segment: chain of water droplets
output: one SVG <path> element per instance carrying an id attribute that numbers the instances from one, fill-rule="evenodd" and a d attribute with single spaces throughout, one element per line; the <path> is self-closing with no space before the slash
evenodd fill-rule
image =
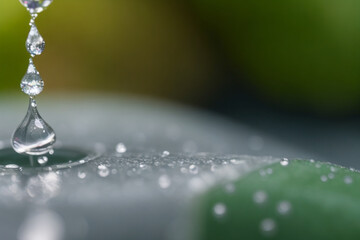
<path id="1" fill-rule="evenodd" d="M 45 8 L 49 6 L 52 0 L 20 0 L 21 4 L 24 5 L 31 15 L 30 26 L 30 31 L 26 40 L 26 48 L 30 55 L 28 68 L 26 73 L 22 79 L 20 86 L 23 92 L 30 97 L 28 111 L 23 121 L 13 134 L 11 143 L 13 148 L 17 153 L 31 155 L 42 155 L 52 151 L 52 147 L 55 142 L 56 138 L 55 132 L 53 130 L 41 117 L 37 109 L 37 104 L 34 97 L 41 93 L 44 87 L 44 83 L 39 73 L 34 64 L 33 58 L 36 56 L 41 55 L 45 48 L 45 42 L 43 38 L 36 27 L 35 20 L 40 12 L 42 12 Z"/>

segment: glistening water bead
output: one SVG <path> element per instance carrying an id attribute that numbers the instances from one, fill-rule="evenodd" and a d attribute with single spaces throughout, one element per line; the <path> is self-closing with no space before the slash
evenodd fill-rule
<path id="1" fill-rule="evenodd" d="M 35 155 L 42 155 L 48 153 L 51 149 L 56 140 L 55 132 L 41 117 L 37 110 L 37 105 L 35 99 L 31 98 L 29 102 L 28 111 L 23 121 L 13 134 L 12 141 L 12 146 L 14 150 L 18 153 L 22 154 Z"/>
<path id="2" fill-rule="evenodd" d="M 31 155 L 43 155 L 53 151 L 53 146 L 56 140 L 56 136 L 54 130 L 43 120 L 38 111 L 36 102 L 34 97 L 42 92 L 44 85 L 43 81 L 33 62 L 33 58 L 30 58 L 27 71 L 21 82 L 20 86 L 23 92 L 29 96 L 30 98 L 27 114 L 22 122 L 13 134 L 11 142 L 13 148 L 17 153 Z M 26 42 L 26 48 L 32 57 L 42 54 L 45 47 L 45 42 L 43 38 L 40 34 L 35 24 L 35 19 L 39 13 L 49 6 L 52 0 L 19 0 L 27 9 L 31 13 L 30 30 Z M 47 159 L 39 157 L 39 164 L 46 164 Z"/>
<path id="3" fill-rule="evenodd" d="M 40 13 L 41 12 L 52 3 L 53 0 L 20 0 L 21 3 L 26 7 L 28 11 L 32 14 Z"/>

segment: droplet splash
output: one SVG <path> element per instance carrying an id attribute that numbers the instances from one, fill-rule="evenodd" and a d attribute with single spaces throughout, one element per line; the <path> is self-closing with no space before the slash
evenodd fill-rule
<path id="1" fill-rule="evenodd" d="M 31 56 L 41 55 L 45 48 L 45 42 L 43 38 L 40 34 L 34 22 L 33 24 L 32 22 L 29 34 L 26 41 L 26 48 L 28 52 L 29 52 Z"/>
<path id="2" fill-rule="evenodd" d="M 28 11 L 32 14 L 40 13 L 41 12 L 51 4 L 53 0 L 20 0 L 21 3 L 26 7 Z"/>
<path id="3" fill-rule="evenodd" d="M 23 78 L 20 85 L 21 88 L 24 93 L 30 96 L 35 96 L 41 93 L 43 89 L 44 85 L 44 83 L 31 58 L 30 58 L 27 72 Z M 32 103 L 36 105 L 36 102 Z"/>
<path id="4" fill-rule="evenodd" d="M 43 120 L 38 111 L 36 105 L 36 99 L 30 98 L 28 110 L 26 115 L 24 119 L 20 125 L 15 131 L 12 137 L 11 143 L 13 148 L 16 152 L 20 154 L 37 155 L 43 155 L 47 153 L 52 149 L 54 144 L 56 140 L 56 136 L 54 130 Z"/>

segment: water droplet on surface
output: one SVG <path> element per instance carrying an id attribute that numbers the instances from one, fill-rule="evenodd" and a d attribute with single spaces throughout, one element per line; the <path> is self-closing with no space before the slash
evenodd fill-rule
<path id="1" fill-rule="evenodd" d="M 38 112 L 37 108 L 32 106 L 36 99 L 30 99 L 27 113 L 23 121 L 15 131 L 12 137 L 11 143 L 13 148 L 16 152 L 20 154 L 37 155 L 43 155 L 49 152 L 56 140 L 56 136 L 54 130 L 43 120 Z"/>
<path id="2" fill-rule="evenodd" d="M 7 169 L 17 169 L 20 167 L 18 165 L 14 164 L 9 164 L 4 167 Z"/>
<path id="3" fill-rule="evenodd" d="M 77 175 L 78 175 L 78 178 L 83 179 L 85 179 L 87 174 L 83 171 L 79 171 Z"/>
<path id="4" fill-rule="evenodd" d="M 169 188 L 171 184 L 171 182 L 170 178 L 166 175 L 163 175 L 159 177 L 158 182 L 160 187 L 164 189 Z"/>
<path id="5" fill-rule="evenodd" d="M 226 205 L 222 203 L 218 203 L 214 206 L 213 211 L 215 216 L 218 217 L 222 217 L 226 214 L 227 210 Z"/>
<path id="6" fill-rule="evenodd" d="M 266 193 L 267 192 L 262 191 L 258 191 L 254 193 L 253 198 L 254 202 L 258 204 L 262 204 L 266 202 L 267 201 L 267 197 L 268 197 Z"/>
<path id="7" fill-rule="evenodd" d="M 164 151 L 161 156 L 164 157 L 166 157 L 170 155 L 170 152 L 168 151 Z"/>
<path id="8" fill-rule="evenodd" d="M 99 165 L 98 168 L 98 172 L 99 176 L 104 177 L 104 178 L 108 176 L 110 172 L 108 168 L 104 165 Z"/>
<path id="9" fill-rule="evenodd" d="M 26 7 L 28 11 L 32 14 L 40 13 L 41 12 L 52 3 L 53 0 L 20 0 L 21 4 Z"/>
<path id="10" fill-rule="evenodd" d="M 272 168 L 268 168 L 267 170 L 266 168 L 266 173 L 270 175 L 274 172 L 273 171 Z"/>
<path id="11" fill-rule="evenodd" d="M 352 184 L 353 180 L 350 176 L 346 176 L 344 179 L 344 182 L 347 184 Z"/>
<path id="12" fill-rule="evenodd" d="M 335 176 L 334 173 L 329 173 L 328 176 L 329 179 L 334 179 Z"/>
<path id="13" fill-rule="evenodd" d="M 327 176 L 323 175 L 322 175 L 320 179 L 321 179 L 322 182 L 327 182 L 328 178 L 327 180 Z"/>
<path id="14" fill-rule="evenodd" d="M 280 164 L 283 166 L 288 166 L 289 162 L 290 161 L 286 158 L 282 158 L 284 159 L 281 159 Z"/>
<path id="15" fill-rule="evenodd" d="M 189 172 L 192 174 L 198 174 L 198 170 L 199 171 L 197 166 L 195 165 L 190 165 L 189 168 Z"/>
<path id="16" fill-rule="evenodd" d="M 277 206 L 277 210 L 279 214 L 283 215 L 287 215 L 291 210 L 292 206 L 290 202 L 286 201 L 281 201 Z"/>
<path id="17" fill-rule="evenodd" d="M 263 235 L 267 236 L 271 236 L 275 233 L 276 229 L 276 222 L 272 219 L 268 218 L 263 220 L 262 220 L 260 224 L 260 229 Z"/>
<path id="18" fill-rule="evenodd" d="M 40 165 L 43 165 L 47 163 L 48 162 L 48 158 L 46 156 L 42 156 L 38 158 L 37 161 Z"/>
<path id="19" fill-rule="evenodd" d="M 231 163 L 235 165 L 238 165 L 244 163 L 246 162 L 244 160 L 232 159 L 231 158 L 230 163 Z"/>
<path id="20" fill-rule="evenodd" d="M 332 166 L 330 168 L 331 172 L 336 172 L 336 168 Z"/>
<path id="21" fill-rule="evenodd" d="M 116 152 L 121 153 L 125 153 L 127 150 L 126 146 L 122 143 L 118 143 L 116 146 Z"/>
<path id="22" fill-rule="evenodd" d="M 20 86 L 23 92 L 28 95 L 31 96 L 35 96 L 41 93 L 44 87 L 44 83 L 31 58 L 30 58 L 27 72 L 22 79 Z M 36 107 L 36 102 L 33 102 L 33 107 Z"/>
<path id="23" fill-rule="evenodd" d="M 234 193 L 236 188 L 235 189 L 235 185 L 231 183 L 229 183 L 225 185 L 225 191 L 228 193 Z"/>
<path id="24" fill-rule="evenodd" d="M 31 56 L 41 55 L 45 48 L 45 42 L 43 38 L 40 34 L 35 24 L 32 24 L 30 30 L 28 37 L 26 41 L 26 48 L 28 52 L 29 52 Z"/>

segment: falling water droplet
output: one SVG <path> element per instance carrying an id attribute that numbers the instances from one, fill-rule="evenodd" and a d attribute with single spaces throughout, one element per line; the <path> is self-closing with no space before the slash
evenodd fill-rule
<path id="1" fill-rule="evenodd" d="M 21 3 L 26 7 L 28 11 L 32 14 L 40 13 L 41 12 L 52 3 L 53 0 L 20 0 Z"/>
<path id="2" fill-rule="evenodd" d="M 347 184 L 352 184 L 353 180 L 350 176 L 346 176 L 344 179 L 344 182 Z"/>
<path id="3" fill-rule="evenodd" d="M 26 48 L 28 52 L 29 52 L 31 56 L 40 55 L 41 55 L 45 48 L 45 42 L 43 38 L 40 34 L 35 24 L 33 23 L 31 26 L 31 28 L 26 41 Z"/>
<path id="4" fill-rule="evenodd" d="M 47 153 L 52 150 L 52 147 L 56 140 L 56 136 L 54 131 L 41 117 L 36 107 L 33 107 L 34 103 L 36 104 L 35 99 L 30 98 L 28 110 L 26 115 L 23 121 L 15 131 L 12 137 L 12 141 L 11 141 L 13 149 L 18 153 L 22 154 L 35 155 L 42 155 Z"/>
<path id="5" fill-rule="evenodd" d="M 31 58 L 30 58 L 27 72 L 23 78 L 20 85 L 21 88 L 24 93 L 30 96 L 35 96 L 42 92 L 44 85 L 44 83 Z M 33 107 L 36 107 L 36 102 L 33 102 Z"/>

